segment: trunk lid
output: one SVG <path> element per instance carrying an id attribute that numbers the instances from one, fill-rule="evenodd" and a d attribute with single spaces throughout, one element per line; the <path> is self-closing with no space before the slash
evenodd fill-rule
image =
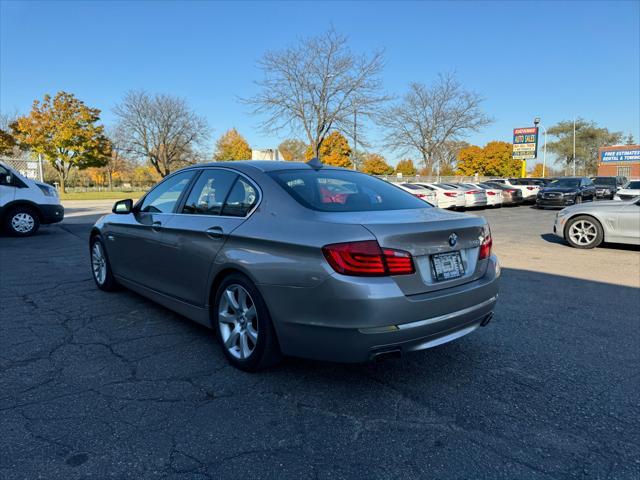
<path id="1" fill-rule="evenodd" d="M 411 253 L 417 272 L 411 275 L 400 275 L 392 277 L 406 295 L 413 295 L 445 289 L 473 281 L 483 276 L 486 270 L 486 261 L 478 261 L 480 245 L 484 237 L 486 221 L 480 217 L 467 214 L 451 212 L 435 208 L 426 209 L 398 210 L 391 211 L 320 213 L 320 219 L 333 223 L 357 223 L 363 226 L 375 236 L 381 247 L 402 250 Z M 432 255 L 443 253 L 459 251 L 465 272 L 462 277 L 450 280 L 438 281 L 435 278 Z M 455 233 L 455 240 L 453 247 L 448 240 Z"/>

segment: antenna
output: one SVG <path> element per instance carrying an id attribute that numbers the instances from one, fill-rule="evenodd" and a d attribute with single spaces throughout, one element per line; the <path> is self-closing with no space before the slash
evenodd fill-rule
<path id="1" fill-rule="evenodd" d="M 322 162 L 316 157 L 314 158 L 313 158 L 307 162 L 306 163 L 312 168 L 317 171 L 318 170 L 322 168 L 323 166 Z"/>

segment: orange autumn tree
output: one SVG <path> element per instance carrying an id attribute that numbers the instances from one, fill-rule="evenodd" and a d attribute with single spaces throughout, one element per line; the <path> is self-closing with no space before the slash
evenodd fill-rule
<path id="1" fill-rule="evenodd" d="M 15 139 L 21 147 L 29 149 L 33 154 L 41 154 L 48 161 L 58 174 L 61 190 L 65 192 L 65 183 L 72 168 L 85 169 L 91 167 L 99 167 L 105 165 L 111 153 L 111 145 L 104 133 L 104 127 L 98 124 L 100 110 L 88 107 L 72 94 L 61 91 L 54 97 L 45 94 L 43 101 L 35 100 L 29 115 L 21 117 L 11 124 Z"/>
<path id="2" fill-rule="evenodd" d="M 375 175 L 387 175 L 393 173 L 393 168 L 387 163 L 382 155 L 374 153 L 370 153 L 365 155 L 361 167 L 361 171 L 368 174 Z"/>
<path id="3" fill-rule="evenodd" d="M 223 134 L 216 143 L 216 150 L 214 154 L 214 161 L 250 160 L 252 156 L 251 148 L 245 138 L 234 128 L 232 128 Z"/>
<path id="4" fill-rule="evenodd" d="M 320 146 L 319 153 L 321 161 L 325 164 L 338 167 L 348 168 L 352 168 L 351 156 L 351 149 L 346 138 L 339 131 L 334 131 L 328 135 Z M 310 144 L 305 153 L 305 158 L 308 160 L 312 159 L 314 155 L 314 150 Z"/>
<path id="5" fill-rule="evenodd" d="M 464 148 L 458 153 L 457 162 L 457 174 L 469 176 L 473 175 L 509 177 L 519 175 L 520 167 L 520 162 L 516 161 L 512 159 L 512 144 L 507 142 L 497 141 L 489 142 L 489 143 L 482 148 L 477 146 L 471 146 Z"/>
<path id="6" fill-rule="evenodd" d="M 416 175 L 416 169 L 412 160 L 410 159 L 405 159 L 399 161 L 395 169 L 396 173 L 400 173 L 405 176 L 411 176 Z"/>

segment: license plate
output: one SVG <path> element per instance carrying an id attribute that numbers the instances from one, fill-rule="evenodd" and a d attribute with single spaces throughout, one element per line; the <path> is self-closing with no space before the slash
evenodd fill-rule
<path id="1" fill-rule="evenodd" d="M 449 280 L 458 278 L 464 275 L 464 268 L 461 257 L 460 252 L 456 251 L 440 254 L 432 255 L 431 258 L 436 281 L 442 281 Z"/>

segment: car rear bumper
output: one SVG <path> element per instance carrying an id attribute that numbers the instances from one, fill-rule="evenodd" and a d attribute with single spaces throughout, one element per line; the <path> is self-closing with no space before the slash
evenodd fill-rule
<path id="1" fill-rule="evenodd" d="M 39 206 L 41 217 L 41 224 L 50 224 L 60 222 L 64 219 L 64 208 L 62 205 L 48 204 L 40 204 Z"/>
<path id="2" fill-rule="evenodd" d="M 496 257 L 492 256 L 488 262 L 486 274 L 479 279 L 462 285 L 424 294 L 405 296 L 392 278 L 388 277 L 363 279 L 356 277 L 333 276 L 316 288 L 299 288 L 259 285 L 271 313 L 283 353 L 294 356 L 340 362 L 364 362 L 382 353 L 415 351 L 445 343 L 471 332 L 490 318 L 498 295 L 498 279 L 501 271 Z"/>

